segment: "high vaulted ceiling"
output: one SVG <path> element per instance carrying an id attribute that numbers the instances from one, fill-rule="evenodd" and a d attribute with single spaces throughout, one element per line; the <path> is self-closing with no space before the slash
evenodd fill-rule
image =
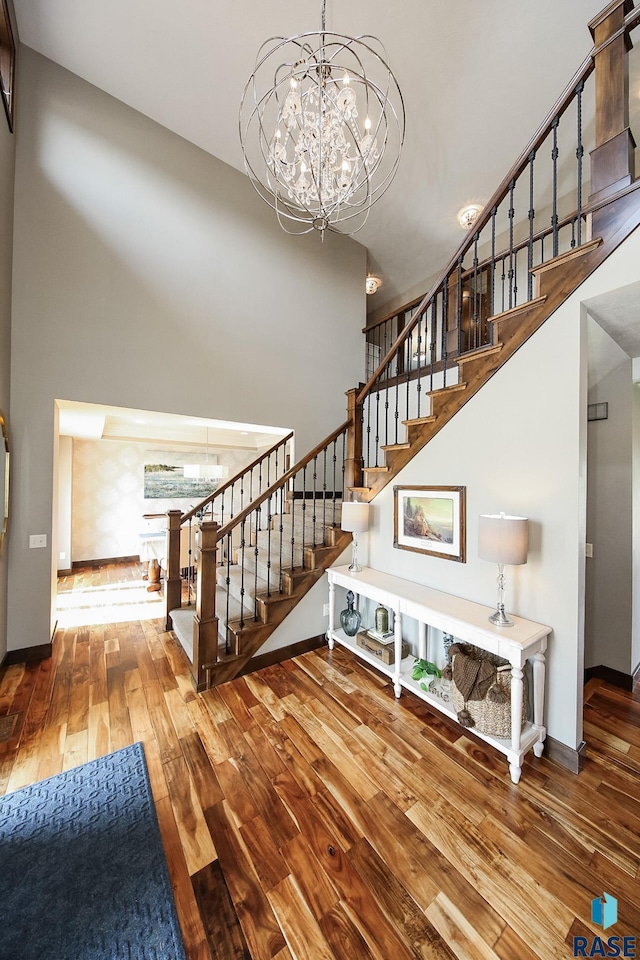
<path id="1" fill-rule="evenodd" d="M 356 238 L 368 247 L 370 268 L 381 276 L 384 284 L 372 301 L 378 307 L 403 294 L 418 293 L 421 285 L 447 262 L 463 237 L 455 215 L 464 204 L 488 200 L 592 47 L 587 22 L 605 6 L 605 0 L 401 0 L 327 0 L 327 29 L 351 35 L 368 33 L 381 38 L 404 95 L 407 117 L 406 141 L 398 177 Z M 243 169 L 238 133 L 238 110 L 245 82 L 253 68 L 258 49 L 265 39 L 319 29 L 321 0 L 81 0 L 14 0 L 20 38 L 22 42 L 234 167 Z"/>

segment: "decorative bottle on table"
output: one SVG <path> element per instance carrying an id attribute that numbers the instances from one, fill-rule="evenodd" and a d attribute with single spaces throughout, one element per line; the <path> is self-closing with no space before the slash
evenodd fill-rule
<path id="1" fill-rule="evenodd" d="M 389 631 L 389 614 L 387 608 L 381 604 L 375 609 L 375 629 L 376 633 L 382 636 L 386 635 Z"/>
<path id="2" fill-rule="evenodd" d="M 349 637 L 355 637 L 361 624 L 361 615 L 359 611 L 354 608 L 355 594 L 350 590 L 346 594 L 347 608 L 341 612 L 340 617 L 341 624 L 345 634 Z"/>

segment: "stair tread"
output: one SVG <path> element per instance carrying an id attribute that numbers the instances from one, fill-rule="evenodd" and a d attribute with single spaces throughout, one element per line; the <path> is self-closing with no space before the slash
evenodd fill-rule
<path id="1" fill-rule="evenodd" d="M 504 344 L 500 343 L 495 345 L 485 345 L 456 358 L 456 362 L 460 365 L 477 358 L 496 354 L 503 350 Z"/>
<path id="2" fill-rule="evenodd" d="M 494 324 L 509 319 L 529 310 L 533 309 L 546 301 L 547 297 L 544 295 L 521 304 L 488 318 L 488 323 Z"/>
<path id="3" fill-rule="evenodd" d="M 371 473 L 384 473 L 389 472 L 390 468 L 387 466 L 376 466 L 372 467 L 363 467 L 364 472 Z"/>
<path id="4" fill-rule="evenodd" d="M 410 449 L 411 444 L 407 442 L 402 443 L 392 444 L 387 445 L 383 445 L 379 448 L 385 452 L 390 451 L 399 450 Z"/>
<path id="5" fill-rule="evenodd" d="M 537 266 L 531 268 L 531 274 L 535 276 L 554 268 L 559 265 L 581 256 L 587 255 L 603 243 L 602 238 L 593 238 L 593 239 L 571 249 Z"/>
<path id="6" fill-rule="evenodd" d="M 426 395 L 434 397 L 450 393 L 463 391 L 467 389 L 467 383 L 464 382 L 450 385 L 435 389 L 431 391 L 427 391 Z"/>
<path id="7" fill-rule="evenodd" d="M 431 415 L 423 417 L 415 418 L 408 420 L 403 420 L 402 422 L 404 426 L 419 425 L 434 422 L 437 420 L 437 415 Z"/>

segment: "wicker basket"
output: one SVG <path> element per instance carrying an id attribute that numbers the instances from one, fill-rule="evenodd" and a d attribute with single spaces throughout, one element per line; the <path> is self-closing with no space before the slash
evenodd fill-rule
<path id="1" fill-rule="evenodd" d="M 503 659 L 481 650 L 475 650 L 477 655 L 494 664 L 497 669 L 496 681 L 503 689 L 508 699 L 506 703 L 497 703 L 486 698 L 482 700 L 467 700 L 466 708 L 475 722 L 475 726 L 470 728 L 486 735 L 507 739 L 511 739 L 511 665 Z M 451 693 L 453 708 L 459 713 L 465 706 L 465 702 L 453 679 L 451 685 Z M 523 677 L 523 692 L 522 723 L 526 722 L 528 714 L 528 687 L 526 671 Z M 455 660 L 455 654 L 452 659 L 452 664 Z"/>

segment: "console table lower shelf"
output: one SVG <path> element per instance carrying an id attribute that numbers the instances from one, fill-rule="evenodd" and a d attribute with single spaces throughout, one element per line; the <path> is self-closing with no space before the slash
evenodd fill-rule
<path id="1" fill-rule="evenodd" d="M 350 574 L 347 567 L 329 568 L 329 626 L 326 637 L 331 650 L 338 643 L 388 677 L 393 682 L 395 696 L 399 698 L 403 689 L 409 690 L 439 712 L 458 723 L 457 714 L 452 704 L 425 690 L 411 676 L 415 658 L 411 656 L 402 657 L 402 619 L 404 615 L 419 622 L 419 657 L 426 660 L 427 624 L 454 635 L 459 640 L 472 644 L 504 658 L 511 663 L 511 739 L 505 739 L 483 734 L 474 727 L 470 732 L 499 751 L 508 759 L 511 780 L 519 783 L 524 756 L 532 749 L 537 758 L 542 756 L 546 731 L 544 724 L 545 652 L 550 628 L 518 617 L 514 628 L 497 628 L 488 622 L 490 608 L 367 568 L 358 574 Z M 395 662 L 388 665 L 362 647 L 336 625 L 335 592 L 336 584 L 384 604 L 394 612 Z M 533 662 L 533 722 L 521 723 L 523 694 L 523 669 L 528 658 Z"/>

